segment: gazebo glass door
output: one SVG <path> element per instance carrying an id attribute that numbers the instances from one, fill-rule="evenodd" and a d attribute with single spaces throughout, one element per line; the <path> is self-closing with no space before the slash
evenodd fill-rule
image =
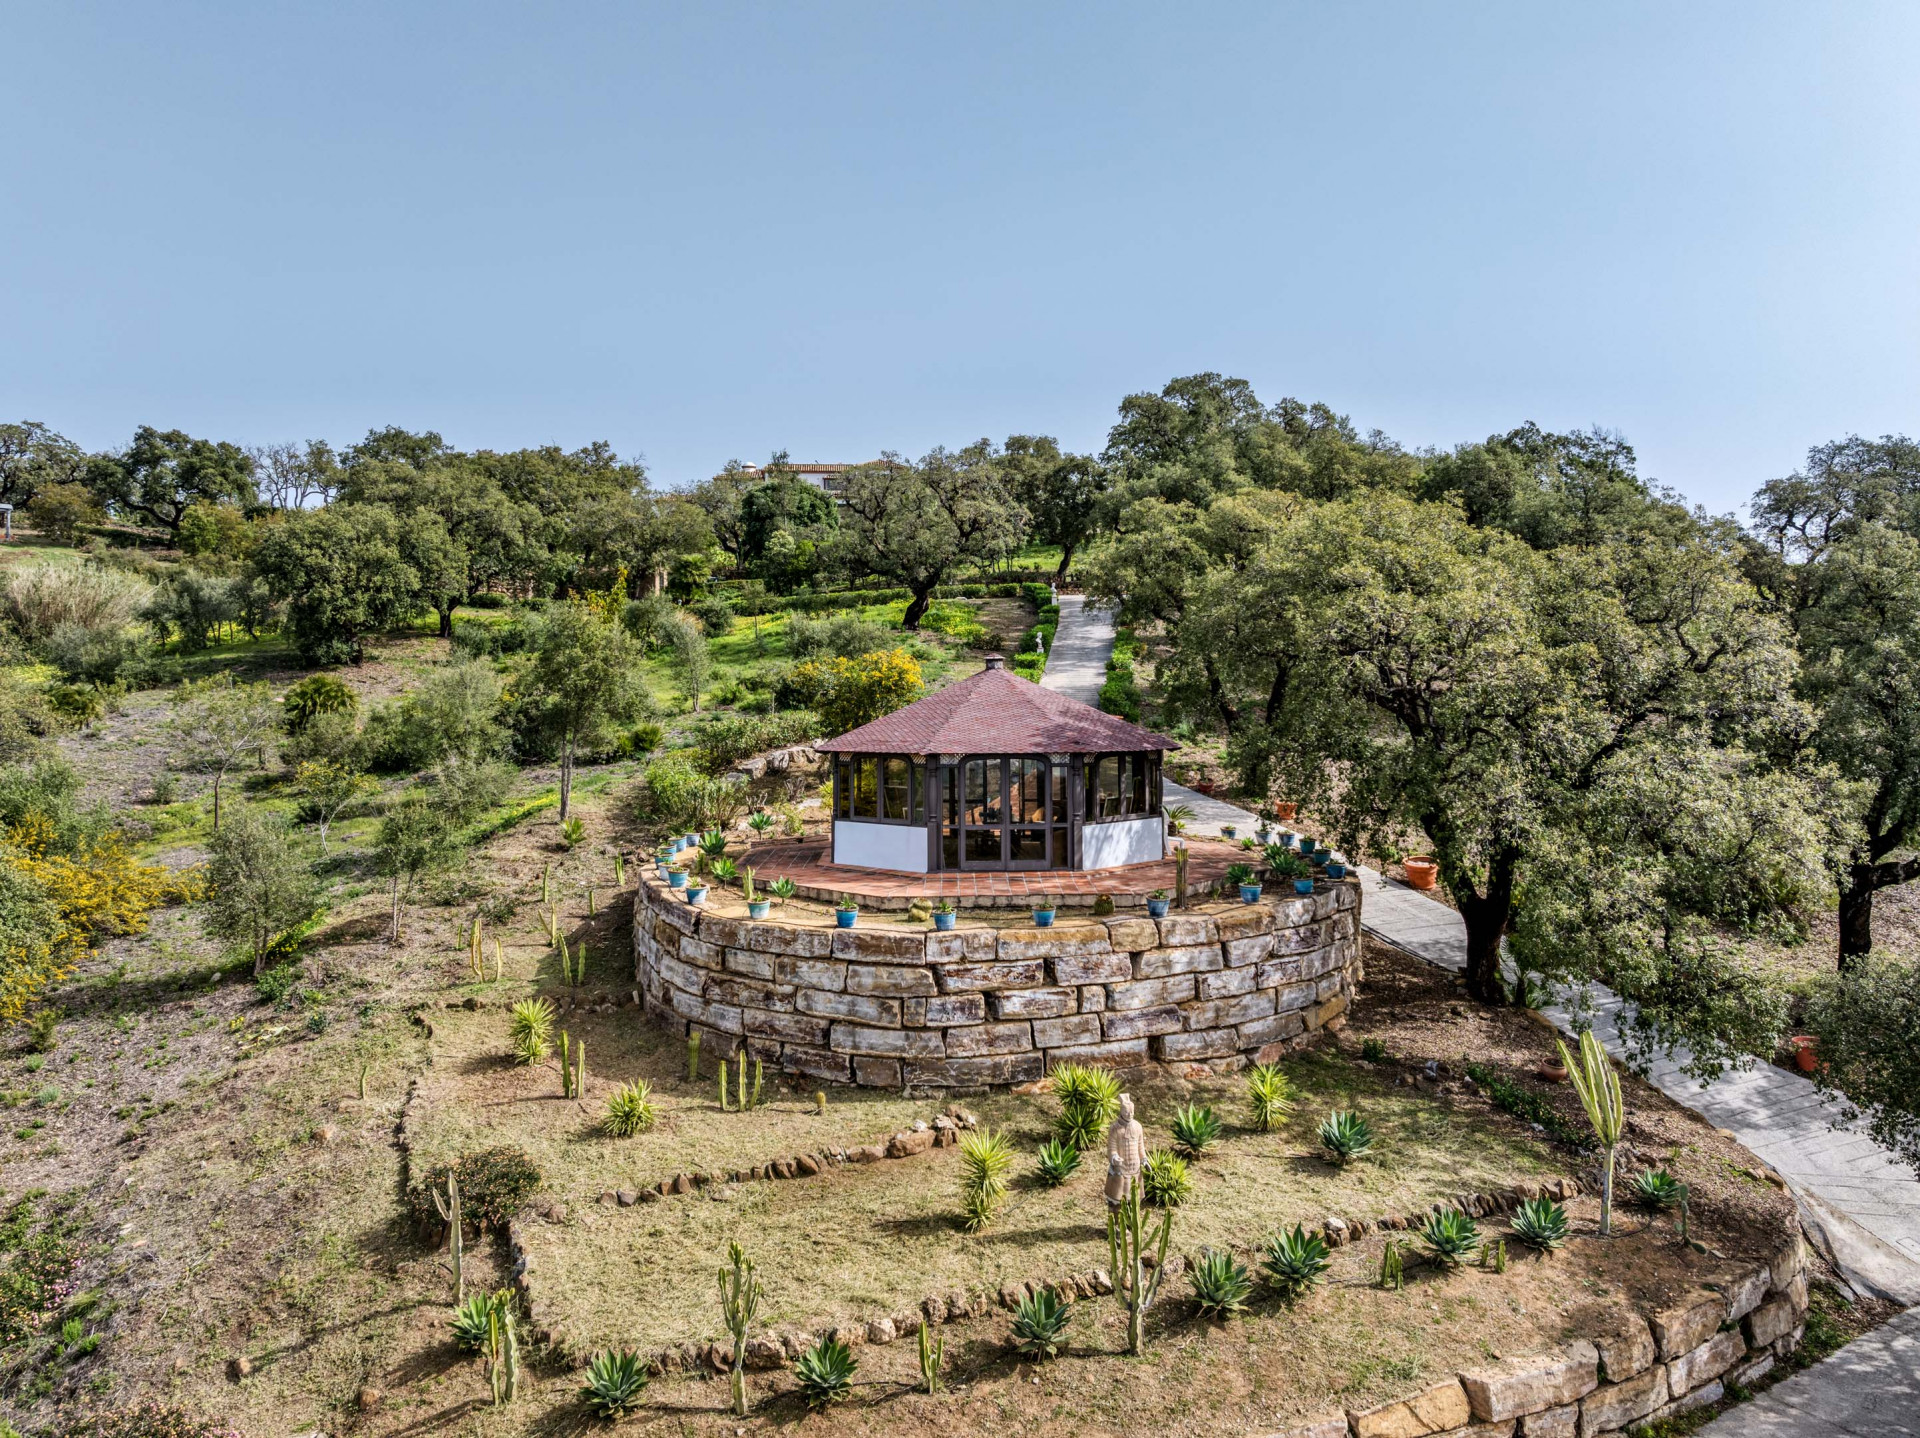
<path id="1" fill-rule="evenodd" d="M 963 869 L 1039 869 L 1068 867 L 1066 783 L 1067 771 L 1041 756 L 968 757 L 954 768 L 947 790 L 947 811 L 943 816 L 943 858 Z"/>

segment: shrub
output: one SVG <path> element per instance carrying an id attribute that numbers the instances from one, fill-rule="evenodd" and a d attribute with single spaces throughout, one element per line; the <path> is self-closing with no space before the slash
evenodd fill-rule
<path id="1" fill-rule="evenodd" d="M 1328 1247 L 1320 1234 L 1307 1232 L 1301 1224 L 1268 1237 L 1263 1246 L 1262 1271 L 1271 1287 L 1285 1299 L 1295 1299 L 1320 1281 L 1332 1264 Z"/>
<path id="2" fill-rule="evenodd" d="M 849 615 L 839 615 L 823 620 L 812 620 L 796 613 L 788 618 L 786 632 L 787 653 L 796 661 L 819 657 L 851 659 L 886 648 L 896 638 L 896 632 L 886 626 Z"/>
<path id="3" fill-rule="evenodd" d="M 80 625 L 64 624 L 55 628 L 41 647 L 46 658 L 68 680 L 96 685 L 113 683 L 136 657 L 138 646 L 132 635 L 120 631 L 90 630 Z"/>
<path id="4" fill-rule="evenodd" d="M 516 1063 L 527 1065 L 539 1062 L 548 1056 L 555 1015 L 552 1005 L 544 998 L 516 1001 L 511 1011 L 509 1041 Z"/>
<path id="5" fill-rule="evenodd" d="M 1177 1207 L 1192 1195 L 1192 1182 L 1186 1161 L 1169 1150 L 1155 1150 L 1147 1155 L 1143 1165 L 1141 1177 L 1143 1195 L 1149 1205 L 1162 1208 Z"/>
<path id="6" fill-rule="evenodd" d="M 1126 669 L 1117 668 L 1108 673 L 1097 695 L 1097 707 L 1107 713 L 1115 715 L 1133 723 L 1140 723 L 1142 697 L 1130 668 Z"/>
<path id="7" fill-rule="evenodd" d="M 1058 1291 L 1049 1287 L 1030 1293 L 1020 1300 L 1011 1324 L 1017 1350 L 1028 1358 L 1038 1360 L 1055 1356 L 1064 1344 L 1066 1330 L 1072 1318 L 1072 1303 L 1062 1298 Z"/>
<path id="8" fill-rule="evenodd" d="M 608 1099 L 607 1112 L 602 1124 L 603 1130 L 612 1137 L 627 1137 L 650 1129 L 657 1118 L 651 1100 L 651 1087 L 643 1080 L 636 1080 L 617 1089 Z"/>
<path id="9" fill-rule="evenodd" d="M 723 598 L 710 596 L 689 602 L 685 609 L 697 620 L 705 634 L 711 638 L 724 637 L 731 629 L 735 617 L 734 610 Z"/>
<path id="10" fill-rule="evenodd" d="M 650 1381 L 647 1360 L 634 1350 L 609 1350 L 595 1356 L 590 1362 L 582 1392 L 583 1399 L 597 1416 L 609 1419 L 620 1417 L 636 1409 Z"/>
<path id="11" fill-rule="evenodd" d="M 1170 1128 L 1178 1145 L 1193 1158 L 1199 1158 L 1211 1144 L 1218 1140 L 1222 1130 L 1221 1123 L 1210 1106 L 1188 1105 L 1178 1109 Z"/>
<path id="12" fill-rule="evenodd" d="M 1377 1038 L 1368 1038 L 1362 1041 L 1360 1052 L 1361 1057 L 1364 1061 L 1376 1063 L 1383 1062 L 1389 1057 L 1383 1041 Z"/>
<path id="13" fill-rule="evenodd" d="M 1557 1141 L 1577 1150 L 1586 1151 L 1592 1148 L 1593 1140 L 1588 1132 L 1564 1119 L 1546 1098 L 1523 1087 L 1506 1078 L 1490 1065 L 1471 1061 L 1466 1066 L 1467 1077 L 1487 1090 L 1490 1101 L 1497 1107 L 1543 1129 Z"/>
<path id="14" fill-rule="evenodd" d="M 1286 1119 L 1294 1107 L 1290 1080 L 1278 1064 L 1260 1064 L 1249 1069 L 1247 1079 L 1248 1100 L 1254 1125 L 1260 1132 L 1269 1132 Z"/>
<path id="15" fill-rule="evenodd" d="M 393 771 L 419 771 L 455 754 L 473 760 L 499 756 L 506 747 L 507 733 L 500 720 L 504 683 L 490 664 L 468 660 L 439 666 L 397 705 L 386 706 L 370 717 L 366 732 L 373 767 Z"/>
<path id="16" fill-rule="evenodd" d="M 1429 1215 L 1420 1236 L 1436 1263 L 1445 1268 L 1457 1267 L 1479 1242 L 1479 1231 L 1474 1221 L 1459 1209 L 1444 1209 Z"/>
<path id="17" fill-rule="evenodd" d="M 47 706 L 51 712 L 71 724 L 83 726 L 97 721 L 105 715 L 105 700 L 99 689 L 90 684 L 56 684 L 48 686 L 46 693 Z"/>
<path id="18" fill-rule="evenodd" d="M 964 1226 L 970 1231 L 979 1231 L 989 1224 L 1006 1190 L 1008 1177 L 1014 1162 L 1014 1149 L 1004 1132 L 995 1132 L 984 1125 L 978 1129 L 964 1134 L 960 1146 Z"/>
<path id="19" fill-rule="evenodd" d="M 1244 1309 L 1253 1289 L 1249 1271 L 1226 1250 L 1205 1249 L 1194 1267 L 1191 1281 L 1200 1311 L 1222 1317 Z"/>
<path id="20" fill-rule="evenodd" d="M 442 1222 L 433 1202 L 434 1190 L 445 1194 L 449 1172 L 457 1176 L 461 1192 L 463 1217 L 483 1229 L 502 1229 L 525 1205 L 543 1181 L 539 1168 L 523 1150 L 510 1146 L 500 1146 L 460 1157 L 454 1165 L 438 1165 L 407 1193 L 410 1210 L 418 1225 L 438 1232 Z"/>
<path id="21" fill-rule="evenodd" d="M 1048 1187 L 1057 1187 L 1066 1182 L 1078 1169 L 1081 1161 L 1079 1149 L 1056 1138 L 1043 1143 L 1040 1149 L 1038 1170 L 1041 1181 Z"/>
<path id="22" fill-rule="evenodd" d="M 805 710 L 766 716 L 728 716 L 704 725 L 697 735 L 693 752 L 695 765 L 708 776 L 720 776 L 734 769 L 744 760 L 767 751 L 805 742 L 822 734 L 819 716 Z"/>
<path id="23" fill-rule="evenodd" d="M 1514 1213 L 1511 1226 L 1516 1236 L 1530 1246 L 1545 1251 L 1557 1248 L 1567 1239 L 1570 1229 L 1568 1216 L 1562 1205 L 1545 1196 L 1522 1202 Z"/>
<path id="24" fill-rule="evenodd" d="M 298 734 L 319 714 L 337 714 L 354 715 L 358 707 L 358 700 L 353 690 L 338 678 L 325 674 L 314 674 L 294 684 L 283 698 L 284 724 L 289 733 Z"/>
<path id="25" fill-rule="evenodd" d="M 1854 960 L 1847 972 L 1827 976 L 1816 988 L 1807 1014 L 1807 1029 L 1815 1038 L 1819 1062 L 1813 1080 L 1821 1091 L 1841 1097 L 1849 1113 L 1864 1114 L 1866 1131 L 1920 1170 L 1920 965 L 1876 953 Z"/>
<path id="26" fill-rule="evenodd" d="M 1655 1210 L 1665 1210 L 1677 1207 L 1685 1195 L 1687 1189 L 1671 1172 L 1662 1169 L 1640 1171 L 1633 1179 L 1631 1186 L 1634 1201 L 1644 1207 Z"/>
<path id="27" fill-rule="evenodd" d="M 891 712 L 920 697 L 925 685 L 919 665 L 905 649 L 893 648 L 864 654 L 854 659 L 839 657 L 826 660 L 812 660 L 795 667 L 788 677 L 787 687 L 794 695 L 811 694 L 811 707 L 817 710 L 828 734 L 844 733 Z"/>
<path id="28" fill-rule="evenodd" d="M 106 517 L 91 491 L 80 483 L 62 482 L 42 486 L 25 506 L 27 519 L 36 531 L 55 544 L 72 545 L 86 527 L 103 523 Z"/>
<path id="29" fill-rule="evenodd" d="M 660 724 L 650 721 L 646 721 L 633 726 L 623 738 L 619 747 L 623 755 L 631 757 L 642 757 L 652 753 L 658 749 L 664 736 L 664 730 Z"/>
<path id="30" fill-rule="evenodd" d="M 1318 1138 L 1320 1146 L 1335 1163 L 1342 1165 L 1370 1151 L 1374 1141 L 1371 1128 L 1361 1116 L 1352 1111 L 1334 1111 L 1319 1125 Z"/>
<path id="31" fill-rule="evenodd" d="M 827 1337 L 817 1342 L 803 1353 L 794 1369 L 803 1398 L 808 1407 L 817 1411 L 844 1400 L 849 1394 L 857 1363 L 847 1345 Z"/>
<path id="32" fill-rule="evenodd" d="M 152 592 L 150 585 L 137 577 L 89 562 L 78 566 L 44 564 L 12 571 L 0 585 L 0 615 L 26 643 L 38 649 L 61 626 L 75 626 L 90 632 L 118 633 L 136 620 Z"/>
<path id="33" fill-rule="evenodd" d="M 1061 1109 L 1054 1122 L 1055 1137 L 1078 1150 L 1084 1151 L 1095 1147 L 1102 1141 L 1106 1129 L 1118 1112 L 1121 1088 L 1119 1079 L 1109 1069 L 1071 1063 L 1056 1065 L 1051 1074 L 1052 1091 L 1060 1101 Z"/>

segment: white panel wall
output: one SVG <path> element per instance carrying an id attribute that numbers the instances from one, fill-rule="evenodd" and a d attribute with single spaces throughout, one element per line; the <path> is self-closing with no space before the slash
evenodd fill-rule
<path id="1" fill-rule="evenodd" d="M 897 824 L 865 823 L 836 819 L 833 826 L 833 857 L 835 863 L 919 873 L 927 872 L 928 833 L 924 826 Z"/>
<path id="2" fill-rule="evenodd" d="M 1164 818 L 1157 816 L 1133 820 L 1086 823 L 1082 829 L 1082 868 L 1088 870 L 1159 861 L 1164 858 Z"/>

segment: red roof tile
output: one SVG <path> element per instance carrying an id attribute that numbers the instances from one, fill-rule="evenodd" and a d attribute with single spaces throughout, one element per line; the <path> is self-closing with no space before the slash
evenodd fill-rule
<path id="1" fill-rule="evenodd" d="M 820 751 L 896 754 L 995 754 L 1123 752 L 1178 749 L 1179 743 L 1029 681 L 1003 668 L 989 668 L 841 736 L 816 742 L 813 747 Z"/>

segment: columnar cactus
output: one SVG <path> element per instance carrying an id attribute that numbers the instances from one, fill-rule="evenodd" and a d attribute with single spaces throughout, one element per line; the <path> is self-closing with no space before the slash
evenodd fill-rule
<path id="1" fill-rule="evenodd" d="M 744 1371 L 747 1334 L 764 1293 L 754 1271 L 754 1266 L 737 1242 L 729 1241 L 729 1267 L 719 1269 L 718 1280 L 724 1323 L 733 1340 L 731 1379 L 733 1411 L 736 1416 L 745 1416 L 748 1411 Z"/>

